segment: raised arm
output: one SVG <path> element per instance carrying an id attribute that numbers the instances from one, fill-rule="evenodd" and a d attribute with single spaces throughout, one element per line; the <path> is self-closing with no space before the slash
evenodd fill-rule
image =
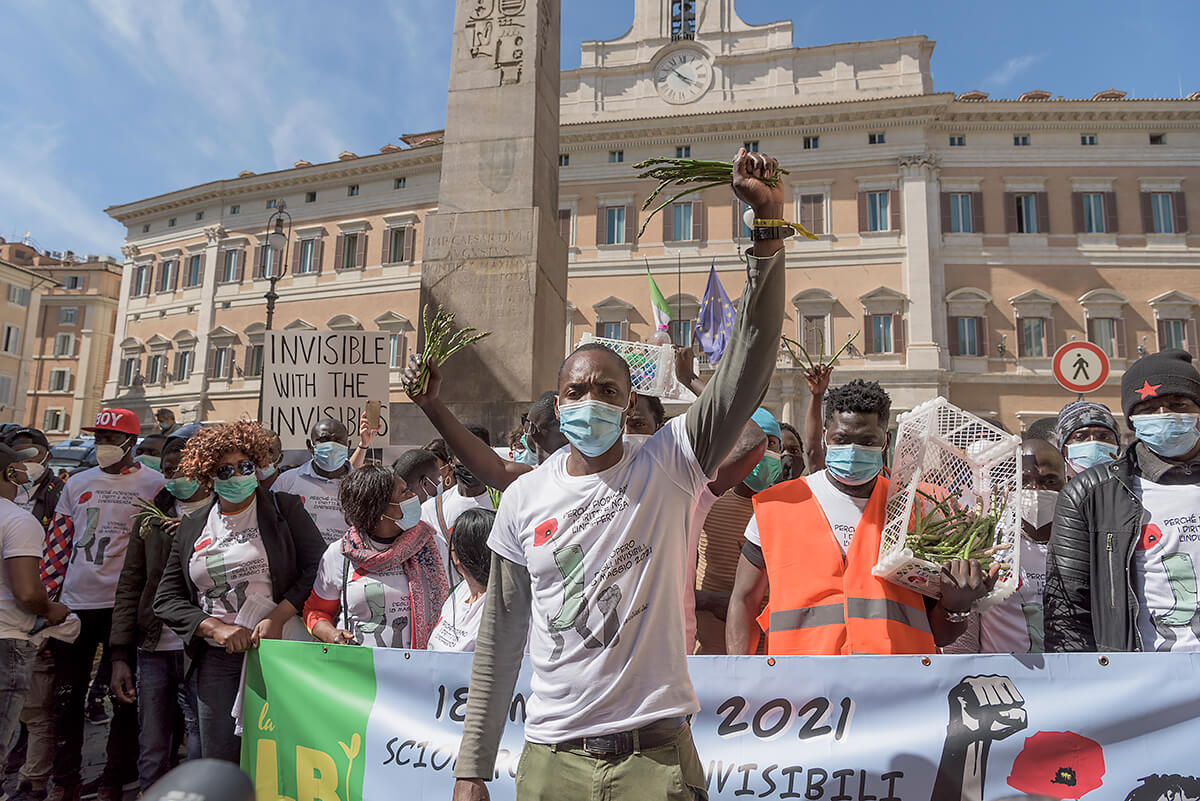
<path id="1" fill-rule="evenodd" d="M 736 570 L 734 587 L 729 602 L 726 620 L 726 652 L 731 655 L 750 655 L 756 652 L 761 633 L 757 620 L 768 586 L 768 578 L 765 568 L 750 561 L 744 551 L 740 556 Z M 755 556 L 762 556 L 759 548 Z"/>
<path id="2" fill-rule="evenodd" d="M 418 394 L 410 393 L 410 397 L 444 439 L 452 452 L 476 477 L 490 487 L 504 491 L 519 476 L 530 471 L 532 467 L 502 459 L 495 451 L 467 429 L 440 400 L 440 389 L 442 378 L 439 367 L 431 359 L 428 364 L 430 372 L 425 392 Z M 424 354 L 413 354 L 403 376 L 404 385 L 415 386 Z"/>
<path id="3" fill-rule="evenodd" d="M 764 397 L 775 367 L 783 319 L 783 297 L 785 290 L 784 240 L 772 239 L 755 243 L 747 258 L 747 281 L 731 339 L 714 376 L 687 413 L 687 428 L 693 449 L 702 469 L 711 476 L 736 443 L 744 425 Z M 776 175 L 778 165 L 774 159 L 759 153 L 748 153 L 743 147 L 734 160 L 733 191 L 737 198 L 749 204 L 757 218 L 778 219 L 783 216 L 784 192 L 782 181 L 772 188 L 763 181 Z"/>
<path id="4" fill-rule="evenodd" d="M 805 376 L 810 392 L 809 406 L 806 413 L 804 439 L 802 445 L 804 453 L 806 473 L 812 474 L 825 469 L 823 402 L 824 395 L 829 386 L 832 367 L 818 367 L 817 371 L 805 371 Z"/>
<path id="5" fill-rule="evenodd" d="M 718 468 L 716 476 L 709 485 L 709 489 L 715 496 L 719 497 L 735 487 L 747 478 L 764 455 L 767 448 L 767 437 L 760 427 L 751 421 L 747 421 L 740 436 L 733 449 Z"/>
<path id="6" fill-rule="evenodd" d="M 695 372 L 695 353 L 691 346 L 683 348 L 678 348 L 675 352 L 675 365 L 677 381 L 698 396 L 703 392 L 706 382 L 698 377 Z"/>

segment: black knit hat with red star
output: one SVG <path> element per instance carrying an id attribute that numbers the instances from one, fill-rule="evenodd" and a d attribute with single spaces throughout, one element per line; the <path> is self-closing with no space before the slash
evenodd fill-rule
<path id="1" fill-rule="evenodd" d="M 1200 406 L 1200 373 L 1194 365 L 1192 355 L 1184 350 L 1170 349 L 1144 356 L 1129 367 L 1122 376 L 1122 410 L 1127 420 L 1134 406 L 1142 401 L 1169 395 L 1180 395 L 1190 398 Z"/>

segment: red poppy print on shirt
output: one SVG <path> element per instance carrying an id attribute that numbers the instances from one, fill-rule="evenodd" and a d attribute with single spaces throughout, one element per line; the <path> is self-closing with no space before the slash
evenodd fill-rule
<path id="1" fill-rule="evenodd" d="M 93 493 L 90 491 L 86 491 L 78 498 L 78 503 L 85 503 L 92 498 Z"/>
<path id="2" fill-rule="evenodd" d="M 546 544 L 557 533 L 558 527 L 558 522 L 556 518 L 552 518 L 538 525 L 535 529 L 533 544 L 536 547 Z"/>
<path id="3" fill-rule="evenodd" d="M 1161 541 L 1162 537 L 1161 529 L 1157 526 L 1153 524 L 1148 524 L 1142 528 L 1142 535 L 1137 547 L 1138 550 L 1147 551 L 1151 549 Z"/>

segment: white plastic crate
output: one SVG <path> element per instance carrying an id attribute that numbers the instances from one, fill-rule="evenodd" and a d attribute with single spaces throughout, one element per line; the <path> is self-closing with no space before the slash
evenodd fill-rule
<path id="1" fill-rule="evenodd" d="M 899 418 L 885 523 L 878 562 L 873 571 L 875 575 L 933 598 L 940 597 L 941 565 L 916 557 L 905 541 L 911 527 L 915 502 L 924 501 L 917 490 L 935 498 L 955 497 L 963 508 L 993 508 L 992 503 L 1003 505 L 994 543 L 1010 546 L 993 557 L 1002 568 L 996 585 L 990 594 L 976 602 L 974 608 L 981 611 L 1002 602 L 1015 591 L 1019 583 L 1021 484 L 1020 439 L 939 398 L 921 404 Z"/>
<path id="2" fill-rule="evenodd" d="M 676 381 L 674 366 L 674 349 L 670 346 L 662 346 L 597 337 L 585 333 L 578 344 L 596 343 L 603 344 L 618 353 L 629 365 L 633 382 L 633 391 L 665 399 L 695 399 L 693 395 Z"/>

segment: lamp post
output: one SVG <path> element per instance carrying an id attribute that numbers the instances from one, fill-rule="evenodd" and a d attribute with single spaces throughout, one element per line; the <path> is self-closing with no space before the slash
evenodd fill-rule
<path id="1" fill-rule="evenodd" d="M 269 265 L 263 264 L 269 284 L 269 289 L 265 296 L 266 304 L 266 329 L 264 333 L 264 363 L 266 354 L 265 347 L 265 338 L 268 337 L 273 325 L 275 306 L 279 296 L 276 291 L 277 282 L 286 273 L 288 246 L 290 242 L 292 226 L 292 219 L 286 208 L 286 203 L 282 199 L 277 202 L 274 212 L 268 220 L 267 228 L 268 232 L 266 240 L 267 250 L 263 255 L 264 263 L 275 247 L 277 240 L 282 239 L 279 249 L 280 257 L 278 264 L 272 256 Z M 263 422 L 263 381 L 260 373 L 260 389 L 258 403 L 258 421 Z"/>
<path id="2" fill-rule="evenodd" d="M 266 276 L 269 281 L 269 290 L 265 296 L 266 304 L 266 331 L 272 330 L 275 306 L 278 296 L 276 289 L 277 281 L 286 273 L 287 259 L 287 251 L 290 240 L 292 225 L 292 219 L 286 208 L 286 201 L 280 200 L 268 221 L 267 247 L 273 249 L 277 240 L 282 239 L 282 245 L 278 248 L 281 255 L 279 264 L 275 264 L 272 257 L 269 272 Z M 286 233 L 284 229 L 286 219 Z"/>

